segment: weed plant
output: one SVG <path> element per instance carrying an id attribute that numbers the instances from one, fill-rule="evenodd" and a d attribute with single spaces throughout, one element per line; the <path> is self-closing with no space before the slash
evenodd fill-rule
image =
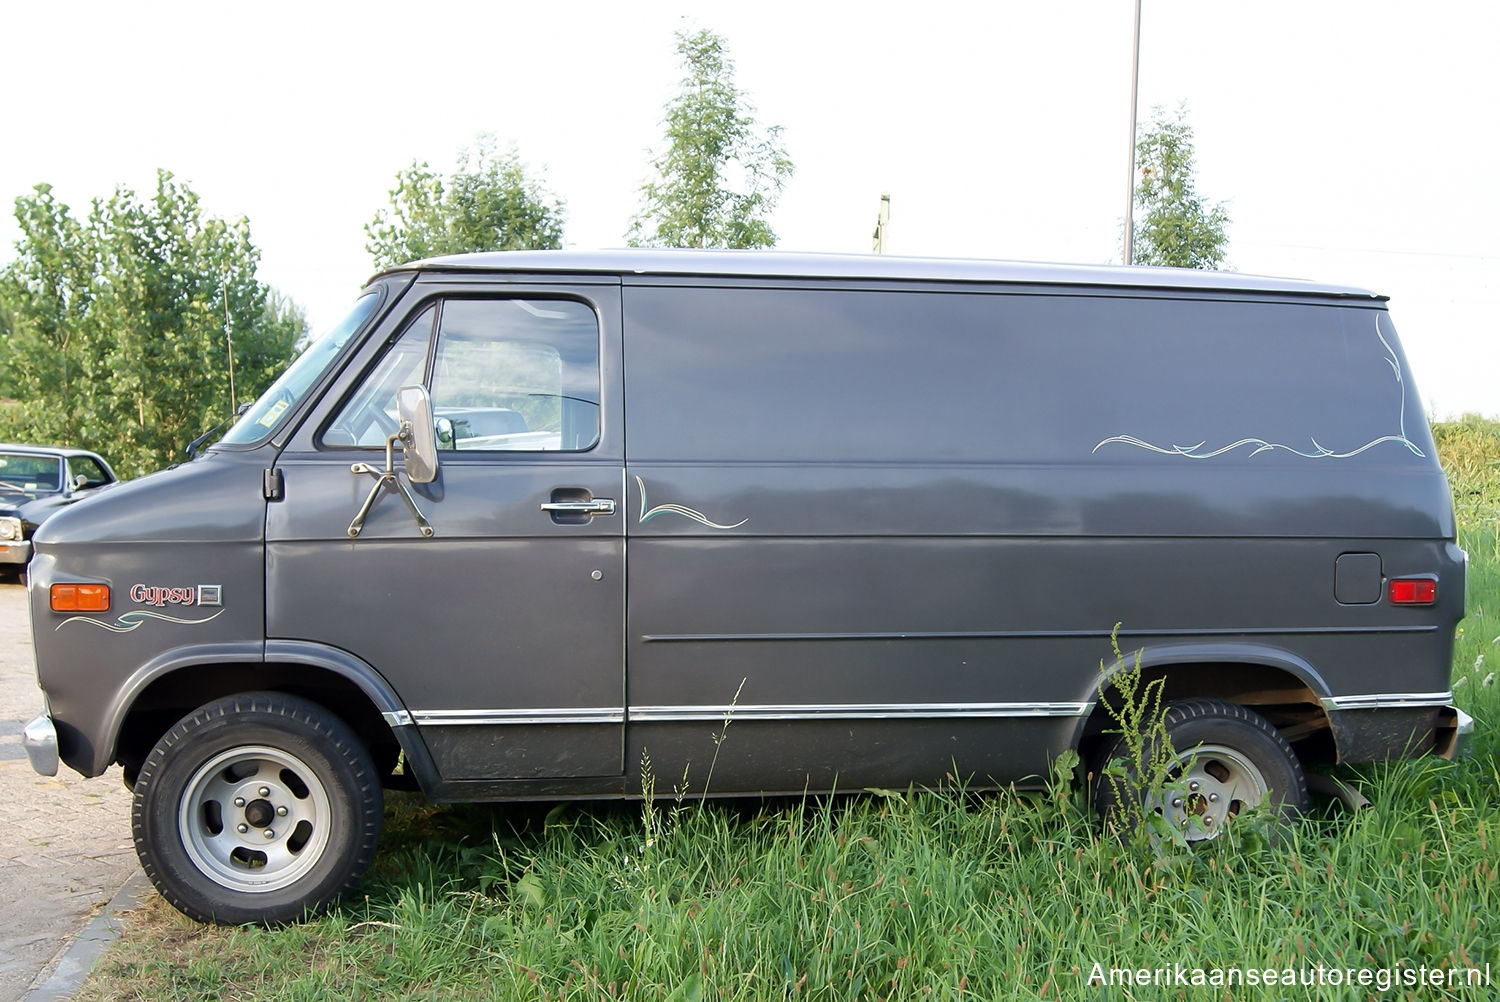
<path id="1" fill-rule="evenodd" d="M 1114 659 L 1108 666 L 1101 660 L 1099 701 L 1113 725 L 1104 730 L 1105 738 L 1115 738 L 1108 761 L 1099 764 L 1099 774 L 1089 780 L 1100 787 L 1108 806 L 1101 808 L 1103 826 L 1136 850 L 1154 854 L 1163 843 L 1186 844 L 1185 832 L 1172 828 L 1160 809 L 1171 795 L 1186 795 L 1178 778 L 1182 765 L 1165 726 L 1164 677 L 1147 680 L 1142 670 L 1142 649 L 1127 657 L 1118 644 L 1118 621 L 1109 636 Z M 1069 751 L 1059 758 L 1062 767 L 1076 764 L 1078 753 Z"/>

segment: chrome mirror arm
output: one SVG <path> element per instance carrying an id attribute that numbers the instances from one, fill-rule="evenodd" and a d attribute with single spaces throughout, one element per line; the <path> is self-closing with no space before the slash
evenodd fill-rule
<path id="1" fill-rule="evenodd" d="M 365 520 L 383 490 L 388 490 L 400 496 L 417 524 L 423 537 L 433 537 L 433 529 L 417 505 L 409 489 L 400 479 L 394 468 L 394 448 L 396 441 L 409 442 L 412 434 L 410 422 L 403 422 L 399 430 L 387 438 L 385 468 L 381 470 L 362 462 L 352 463 L 351 472 L 355 475 L 369 475 L 376 481 L 362 506 L 348 527 L 348 534 L 351 539 L 358 537 L 364 526 Z"/>

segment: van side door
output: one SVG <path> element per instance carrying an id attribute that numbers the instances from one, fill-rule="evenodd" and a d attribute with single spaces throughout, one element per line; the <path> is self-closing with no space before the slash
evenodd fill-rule
<path id="1" fill-rule="evenodd" d="M 408 708 L 444 782 L 622 776 L 624 563 L 622 406 L 620 398 L 620 311 L 618 283 L 516 284 L 435 275 L 414 284 L 288 443 L 277 464 L 284 480 L 283 499 L 269 505 L 267 532 L 267 643 L 302 642 L 353 655 L 384 678 Z M 397 431 L 395 392 L 413 383 L 426 386 L 432 404 L 440 467 L 432 484 L 407 484 L 416 512 L 361 467 L 384 468 L 388 437 Z"/>

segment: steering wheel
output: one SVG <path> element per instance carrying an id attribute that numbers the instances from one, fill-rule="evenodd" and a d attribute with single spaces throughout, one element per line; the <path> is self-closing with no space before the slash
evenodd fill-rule
<path id="1" fill-rule="evenodd" d="M 341 417 L 335 424 L 331 425 L 323 437 L 323 444 L 348 447 L 376 447 L 383 446 L 388 437 L 398 431 L 400 425 L 379 407 L 369 407 L 360 412 Z M 366 440 L 372 430 L 379 436 L 374 442 Z"/>

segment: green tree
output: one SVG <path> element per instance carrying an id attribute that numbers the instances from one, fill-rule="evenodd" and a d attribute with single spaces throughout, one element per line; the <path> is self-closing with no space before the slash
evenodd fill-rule
<path id="1" fill-rule="evenodd" d="M 0 438 L 54 442 L 91 448 L 106 456 L 122 475 L 138 475 L 182 459 L 184 446 L 199 432 L 233 414 L 235 404 L 259 393 L 287 363 L 305 326 L 300 312 L 255 278 L 259 256 L 244 218 L 231 223 L 202 214 L 197 194 L 159 170 L 154 197 L 144 201 L 122 186 L 107 200 L 95 200 L 87 220 L 79 222 L 45 183 L 15 201 L 21 232 L 14 258 L 0 274 L 0 303 L 4 303 L 9 329 L 0 340 L 0 371 L 5 372 L 4 391 L 16 400 L 0 414 Z"/>
<path id="2" fill-rule="evenodd" d="M 367 249 L 379 269 L 433 256 L 478 251 L 560 248 L 563 240 L 564 204 L 547 192 L 539 181 L 528 175 L 514 147 L 503 153 L 497 152 L 493 135 L 480 135 L 475 148 L 462 150 L 455 173 L 446 180 L 426 163 L 414 161 L 410 168 L 397 173 L 397 186 L 390 191 L 391 209 L 379 211 L 366 227 Z"/>
<path id="3" fill-rule="evenodd" d="M 759 248 L 775 246 L 776 236 L 767 220 L 795 168 L 780 141 L 781 127 L 758 128 L 753 107 L 734 82 L 734 67 L 721 36 L 705 29 L 695 33 L 677 32 L 677 48 L 686 70 L 679 94 L 666 105 L 666 150 L 651 161 L 656 177 L 641 186 L 642 206 L 632 222 L 626 238 L 632 246 Z"/>
<path id="4" fill-rule="evenodd" d="M 1162 108 L 1157 106 L 1151 122 L 1137 141 L 1138 183 L 1135 194 L 1136 222 L 1133 255 L 1135 264 L 1210 269 L 1221 268 L 1225 262 L 1228 240 L 1225 230 L 1230 219 L 1223 203 L 1206 204 L 1196 191 L 1193 139 L 1193 130 L 1187 122 L 1185 107 L 1180 107 L 1170 119 Z"/>

